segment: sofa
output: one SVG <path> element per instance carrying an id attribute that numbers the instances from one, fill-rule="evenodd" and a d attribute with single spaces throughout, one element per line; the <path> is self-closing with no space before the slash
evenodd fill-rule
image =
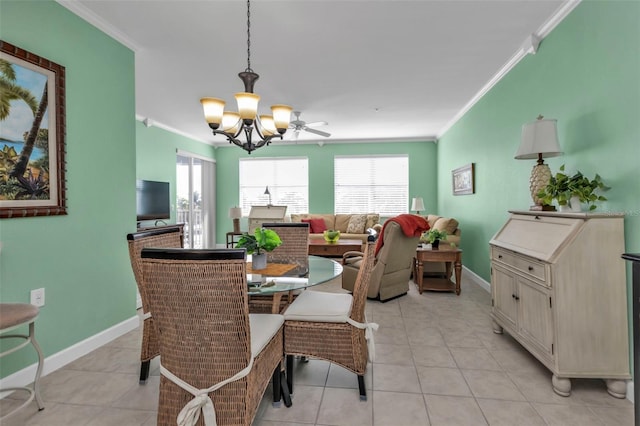
<path id="1" fill-rule="evenodd" d="M 310 213 L 308 214 L 291 214 L 290 217 L 291 222 L 308 222 L 310 225 L 310 238 L 317 238 L 323 237 L 323 230 L 337 230 L 341 232 L 340 239 L 357 239 L 366 242 L 369 234 L 367 231 L 370 227 L 380 232 L 382 227 L 379 214 L 375 213 L 359 214 L 322 214 Z"/>

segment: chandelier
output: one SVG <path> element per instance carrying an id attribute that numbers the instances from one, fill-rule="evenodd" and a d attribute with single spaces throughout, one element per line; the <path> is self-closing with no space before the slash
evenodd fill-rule
<path id="1" fill-rule="evenodd" d="M 235 94 L 239 112 L 224 111 L 225 101 L 217 98 L 202 98 L 200 101 L 203 107 L 205 118 L 214 135 L 220 134 L 225 136 L 229 142 L 244 149 L 249 153 L 271 142 L 275 138 L 281 139 L 289 125 L 292 107 L 285 105 L 277 104 L 271 106 L 272 115 L 257 115 L 259 96 L 253 92 L 255 82 L 260 76 L 251 69 L 250 54 L 250 0 L 247 0 L 247 67 L 244 72 L 237 74 L 244 84 L 245 91 Z M 259 139 L 256 143 L 252 141 L 254 129 Z M 244 132 L 244 142 L 238 138 Z"/>

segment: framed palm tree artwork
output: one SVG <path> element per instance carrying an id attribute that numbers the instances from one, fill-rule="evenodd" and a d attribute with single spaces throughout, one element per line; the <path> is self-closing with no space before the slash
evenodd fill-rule
<path id="1" fill-rule="evenodd" d="M 65 68 L 55 63 L 4 41 L 0 39 L 0 218 L 10 218 L 67 214 L 65 194 Z"/>

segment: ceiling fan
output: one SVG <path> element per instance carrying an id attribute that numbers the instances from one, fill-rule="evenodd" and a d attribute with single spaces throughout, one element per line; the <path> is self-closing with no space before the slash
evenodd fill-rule
<path id="1" fill-rule="evenodd" d="M 295 119 L 290 122 L 289 129 L 293 130 L 291 138 L 293 140 L 297 140 L 301 131 L 305 131 L 314 134 L 325 137 L 331 136 L 331 134 L 320 130 L 314 129 L 312 127 L 320 126 L 329 124 L 325 121 L 320 121 L 307 123 L 307 122 L 300 120 L 301 111 L 294 111 Z"/>

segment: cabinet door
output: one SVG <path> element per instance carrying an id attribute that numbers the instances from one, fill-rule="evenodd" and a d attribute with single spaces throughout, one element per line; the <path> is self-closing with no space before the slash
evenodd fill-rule
<path id="1" fill-rule="evenodd" d="M 513 273 L 502 268 L 494 263 L 492 263 L 492 285 L 493 309 L 494 313 L 507 322 L 507 326 L 516 330 L 517 309 L 516 292 L 516 279 Z"/>
<path id="2" fill-rule="evenodd" d="M 522 277 L 518 277 L 518 316 L 518 333 L 524 338 L 532 342 L 541 350 L 548 355 L 552 355 L 553 331 L 552 325 L 553 317 L 549 290 L 546 288 Z"/>

